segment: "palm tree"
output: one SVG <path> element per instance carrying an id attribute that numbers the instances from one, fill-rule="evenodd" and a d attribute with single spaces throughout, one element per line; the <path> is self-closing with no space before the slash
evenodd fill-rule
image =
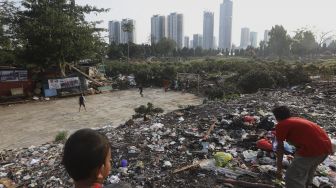
<path id="1" fill-rule="evenodd" d="M 125 31 L 128 35 L 129 36 L 130 33 L 133 32 L 134 28 L 134 26 L 132 22 L 131 21 L 127 21 L 129 22 L 126 22 L 122 24 L 122 29 L 124 33 Z M 128 37 L 128 42 L 127 40 L 128 48 L 128 52 L 127 61 L 129 64 L 129 50 L 130 42 L 130 38 Z"/>

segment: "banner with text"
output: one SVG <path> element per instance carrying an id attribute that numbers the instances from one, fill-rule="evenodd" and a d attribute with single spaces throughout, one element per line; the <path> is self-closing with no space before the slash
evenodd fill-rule
<path id="1" fill-rule="evenodd" d="M 71 78 L 55 79 L 49 79 L 48 81 L 49 89 L 60 89 L 71 88 L 80 86 L 80 81 L 78 77 L 69 77 Z"/>

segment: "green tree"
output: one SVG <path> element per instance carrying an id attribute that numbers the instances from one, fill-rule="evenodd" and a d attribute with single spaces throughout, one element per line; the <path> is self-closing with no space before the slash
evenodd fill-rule
<path id="1" fill-rule="evenodd" d="M 127 21 L 129 22 L 126 22 L 122 24 L 122 29 L 124 33 L 125 31 L 128 35 L 129 37 L 131 32 L 132 33 L 134 29 L 134 26 L 132 22 L 131 21 Z M 127 62 L 129 62 L 130 50 L 130 39 L 128 36 L 128 42 L 127 40 L 128 47 L 127 58 Z"/>
<path id="2" fill-rule="evenodd" d="M 15 61 L 15 47 L 16 49 L 15 41 L 15 37 L 14 33 L 15 23 L 17 11 L 18 10 L 14 3 L 14 2 L 6 0 L 1 0 L 0 3 L 0 64 L 9 65 L 9 64 L 13 64 Z"/>
<path id="3" fill-rule="evenodd" d="M 269 34 L 270 38 L 268 45 L 269 45 L 271 52 L 275 54 L 280 58 L 284 56 L 289 54 L 290 45 L 291 43 L 291 39 L 284 27 L 279 25 L 275 25 L 271 30 Z"/>
<path id="4" fill-rule="evenodd" d="M 301 56 L 311 54 L 318 46 L 317 41 L 316 43 L 315 37 L 312 31 L 301 29 L 303 30 L 298 30 L 293 38 L 292 50 L 293 54 Z"/>
<path id="5" fill-rule="evenodd" d="M 54 65 L 58 65 L 63 76 L 65 76 L 65 71 L 66 63 L 77 62 L 82 59 L 101 59 L 104 54 L 105 45 L 100 36 L 100 31 L 103 30 L 95 27 L 98 22 L 89 22 L 85 20 L 85 15 L 91 13 L 99 13 L 107 10 L 104 9 L 98 9 L 89 5 L 83 6 L 76 5 L 74 0 L 23 0 L 22 5 L 23 9 L 19 12 L 18 28 L 17 32 L 22 42 L 24 49 L 22 56 L 28 63 L 35 64 L 42 68 L 46 68 Z"/>
<path id="6" fill-rule="evenodd" d="M 272 88 L 274 85 L 274 81 L 272 77 L 267 71 L 261 70 L 252 70 L 242 76 L 238 82 L 238 85 L 244 92 L 249 93 L 257 92 L 259 88 Z"/>
<path id="7" fill-rule="evenodd" d="M 173 52 L 176 48 L 176 42 L 173 40 L 166 38 L 164 38 L 160 40 L 157 44 L 153 45 L 154 48 L 157 54 L 157 55 L 162 56 L 171 56 Z"/>

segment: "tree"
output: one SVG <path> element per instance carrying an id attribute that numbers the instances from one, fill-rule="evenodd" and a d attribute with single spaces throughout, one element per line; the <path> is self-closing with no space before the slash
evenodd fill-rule
<path id="1" fill-rule="evenodd" d="M 285 55 L 288 55 L 290 47 L 291 42 L 291 38 L 290 37 L 287 33 L 283 26 L 275 25 L 271 30 L 269 34 L 270 38 L 269 43 L 270 50 L 280 58 Z"/>
<path id="2" fill-rule="evenodd" d="M 154 108 L 154 105 L 151 103 L 147 103 L 147 108 L 145 105 L 141 105 L 140 107 L 134 109 L 134 111 L 137 113 L 132 117 L 134 118 L 136 118 L 143 117 L 145 122 L 146 120 L 147 122 L 148 118 L 147 115 L 151 115 L 152 116 L 156 114 L 162 113 L 164 112 L 162 108 Z"/>
<path id="3" fill-rule="evenodd" d="M 74 0 L 23 0 L 22 5 L 23 9 L 18 12 L 19 16 L 17 33 L 22 42 L 23 49 L 22 57 L 29 63 L 37 65 L 42 68 L 46 68 L 54 65 L 58 65 L 63 76 L 65 76 L 65 71 L 66 63 L 77 62 L 82 59 L 101 59 L 104 54 L 105 44 L 100 37 L 100 33 L 103 29 L 96 28 L 97 22 L 87 22 L 85 19 L 85 14 L 94 13 L 99 13 L 108 10 L 104 9 L 98 9 L 89 5 L 83 6 L 76 5 Z"/>
<path id="4" fill-rule="evenodd" d="M 314 49 L 316 49 L 318 45 L 315 39 L 315 37 L 312 31 L 301 29 L 303 30 L 298 30 L 293 38 L 292 50 L 293 54 L 300 55 L 298 56 L 308 55 L 312 53 Z"/>
<path id="5" fill-rule="evenodd" d="M 173 40 L 167 38 L 163 38 L 156 44 L 151 46 L 155 47 L 154 48 L 157 54 L 157 55 L 164 56 L 171 56 L 174 50 L 175 48 L 176 50 L 176 42 Z"/>
<path id="6" fill-rule="evenodd" d="M 128 35 L 129 37 L 130 33 L 132 33 L 134 29 L 134 26 L 132 22 L 128 21 L 129 22 L 124 22 L 122 25 L 122 29 L 124 33 L 125 31 Z M 130 43 L 130 39 L 128 36 L 128 42 L 127 40 L 128 48 L 128 52 L 127 61 L 129 64 L 129 53 Z"/>
<path id="7" fill-rule="evenodd" d="M 9 64 L 13 64 L 15 60 L 15 47 L 16 49 L 15 41 L 14 32 L 17 9 L 17 8 L 14 4 L 14 2 L 6 0 L 1 0 L 0 3 L 0 64 L 9 65 Z"/>

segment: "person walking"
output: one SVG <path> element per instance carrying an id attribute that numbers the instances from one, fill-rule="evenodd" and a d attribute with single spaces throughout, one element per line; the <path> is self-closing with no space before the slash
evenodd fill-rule
<path id="1" fill-rule="evenodd" d="M 143 96 L 143 86 L 141 85 L 139 85 L 139 93 L 141 96 L 142 98 Z"/>
<path id="2" fill-rule="evenodd" d="M 286 172 L 285 178 L 286 188 L 303 188 L 310 187 L 316 170 L 319 164 L 321 164 L 332 152 L 332 146 L 331 141 L 326 132 L 317 124 L 303 118 L 296 117 L 292 117 L 291 113 L 288 107 L 284 106 L 280 106 L 273 109 L 272 111 L 278 123 L 276 126 L 277 152 L 277 178 L 282 180 L 282 166 L 284 150 L 284 140 L 294 145 L 297 149 L 292 162 Z"/>
<path id="3" fill-rule="evenodd" d="M 86 112 L 85 101 L 87 100 L 85 99 L 84 94 L 81 94 L 79 98 L 79 113 L 81 109 L 81 106 L 83 106 Z"/>

